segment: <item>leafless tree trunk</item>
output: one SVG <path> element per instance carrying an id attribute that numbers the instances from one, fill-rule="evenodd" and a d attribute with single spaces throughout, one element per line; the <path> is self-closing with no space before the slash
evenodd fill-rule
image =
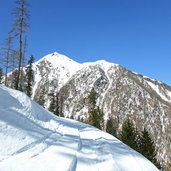
<path id="1" fill-rule="evenodd" d="M 15 72 L 18 73 L 14 70 L 16 70 L 18 62 L 19 56 L 19 50 L 13 50 L 12 53 L 12 59 L 11 63 L 12 61 L 11 68 L 12 73 L 11 76 L 10 81 L 11 85 L 10 86 L 11 88 L 15 88 L 14 81 L 15 78 L 14 77 L 15 73 L 14 75 Z"/>
<path id="2" fill-rule="evenodd" d="M 27 37 L 24 38 L 23 51 L 22 57 L 21 70 L 21 79 L 20 77 L 21 82 L 21 86 L 23 86 L 23 81 L 24 83 L 23 79 L 23 75 L 24 71 L 23 68 L 25 65 L 25 55 L 28 43 L 27 38 Z"/>
<path id="3" fill-rule="evenodd" d="M 21 77 L 20 79 L 21 75 L 21 70 L 23 58 L 23 38 L 29 26 L 27 22 L 29 17 L 28 10 L 27 12 L 28 2 L 27 4 L 26 0 L 16 0 L 16 5 L 17 5 L 15 10 L 13 14 L 16 16 L 16 19 L 13 26 L 13 32 L 15 36 L 19 38 L 19 59 L 18 68 L 17 79 L 15 87 L 15 89 L 19 89 L 19 84 Z"/>
<path id="4" fill-rule="evenodd" d="M 3 54 L 2 61 L 4 65 L 5 73 L 5 86 L 8 86 L 8 75 L 7 75 L 9 71 L 11 59 L 12 45 L 12 43 L 13 37 L 9 34 L 7 38 L 5 40 L 5 48 L 1 49 L 3 50 Z"/>

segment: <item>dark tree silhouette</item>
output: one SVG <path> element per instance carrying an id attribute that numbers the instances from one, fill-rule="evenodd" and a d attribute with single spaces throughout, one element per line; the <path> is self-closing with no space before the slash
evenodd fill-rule
<path id="1" fill-rule="evenodd" d="M 150 136 L 149 132 L 144 128 L 145 129 L 141 132 L 140 139 L 139 150 L 141 151 L 138 151 L 142 154 L 148 159 L 155 165 L 159 168 L 160 168 L 160 166 L 157 160 L 156 155 L 157 154 L 155 149 L 155 145 L 151 137 Z"/>
<path id="2" fill-rule="evenodd" d="M 119 138 L 120 138 L 122 142 L 123 142 L 135 150 L 137 150 L 138 149 L 137 144 L 137 134 L 136 129 L 133 122 L 132 121 L 129 117 L 123 122 L 122 126 L 122 130 L 121 130 Z"/>
<path id="3" fill-rule="evenodd" d="M 87 123 L 91 125 L 97 127 L 95 128 L 103 129 L 104 125 L 104 117 L 103 119 L 104 114 L 100 108 L 96 104 L 97 93 L 96 92 L 93 88 L 88 97 L 88 99 L 89 106 L 88 113 L 89 115 L 87 119 Z"/>
<path id="4" fill-rule="evenodd" d="M 28 20 L 29 17 L 28 8 L 29 5 L 26 0 L 16 0 L 16 6 L 15 10 L 13 14 L 14 14 L 16 18 L 14 23 L 13 26 L 12 32 L 16 38 L 17 37 L 19 40 L 19 57 L 18 70 L 16 83 L 15 87 L 18 91 L 19 87 L 19 85 L 21 73 L 21 70 L 23 58 L 23 42 L 24 36 L 26 32 L 29 27 Z"/>
<path id="5" fill-rule="evenodd" d="M 32 94 L 32 84 L 34 80 L 34 75 L 32 66 L 33 64 L 34 58 L 32 54 L 28 62 L 28 64 L 26 68 L 26 93 L 30 98 Z"/>

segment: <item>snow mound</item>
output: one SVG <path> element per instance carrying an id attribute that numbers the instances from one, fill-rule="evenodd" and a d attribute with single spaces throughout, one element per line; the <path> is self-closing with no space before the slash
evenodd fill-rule
<path id="1" fill-rule="evenodd" d="M 152 171 L 159 171 L 156 167 L 144 157 L 127 146 L 114 137 L 91 126 L 71 120 L 57 117 L 47 111 L 34 102 L 24 94 L 18 91 L 12 90 L 1 85 L 0 86 L 0 160 L 0 170 L 7 171 L 86 171 Z"/>

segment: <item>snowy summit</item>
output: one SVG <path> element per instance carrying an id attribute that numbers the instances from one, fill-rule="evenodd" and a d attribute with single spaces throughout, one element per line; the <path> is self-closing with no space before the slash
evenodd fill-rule
<path id="1" fill-rule="evenodd" d="M 18 91 L 10 89 L 0 85 L 0 164 L 0 170 L 7 171 L 82 171 L 155 171 L 159 171 L 154 165 L 141 155 L 130 148 L 114 137 L 91 126 L 75 121 L 54 116 L 54 115 L 48 112 L 33 101 L 24 94 Z"/>

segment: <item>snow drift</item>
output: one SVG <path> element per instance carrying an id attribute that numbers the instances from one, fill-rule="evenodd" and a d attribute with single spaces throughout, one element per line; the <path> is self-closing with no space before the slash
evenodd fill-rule
<path id="1" fill-rule="evenodd" d="M 91 126 L 71 120 L 57 117 L 52 114 L 41 107 L 24 94 L 18 91 L 13 90 L 0 85 L 0 170 L 7 171 L 76 171 L 128 171 L 159 171 L 154 165 L 141 155 L 130 148 L 114 137 Z"/>

